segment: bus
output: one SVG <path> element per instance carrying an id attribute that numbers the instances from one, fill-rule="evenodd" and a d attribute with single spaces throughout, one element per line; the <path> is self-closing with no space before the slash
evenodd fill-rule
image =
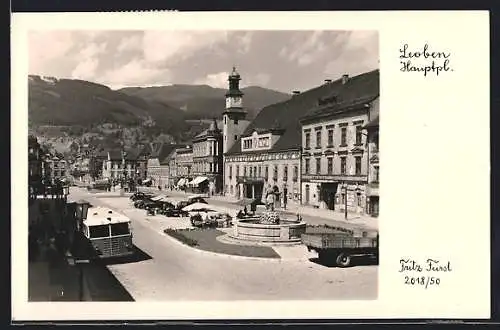
<path id="1" fill-rule="evenodd" d="M 129 218 L 106 207 L 89 207 L 87 217 L 83 222 L 82 231 L 85 238 L 89 240 L 96 253 L 99 258 L 122 257 L 134 254 L 132 238 L 131 222 Z"/>

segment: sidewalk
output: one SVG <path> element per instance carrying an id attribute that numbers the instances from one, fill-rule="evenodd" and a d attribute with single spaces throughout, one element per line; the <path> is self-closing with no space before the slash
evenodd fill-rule
<path id="1" fill-rule="evenodd" d="M 278 210 L 290 216 L 294 216 L 298 213 L 303 217 L 306 222 L 308 222 L 307 217 L 312 217 L 320 219 L 326 224 L 334 222 L 339 223 L 343 223 L 350 226 L 360 226 L 369 228 L 378 229 L 378 218 L 364 215 L 349 213 L 346 221 L 344 212 L 340 211 L 335 211 L 315 208 L 310 206 L 306 206 L 291 202 L 287 206 L 287 210 L 279 209 Z M 152 193 L 161 193 L 173 196 L 189 196 L 195 194 L 188 192 L 167 190 L 165 189 L 160 191 L 156 188 L 150 187 L 139 187 L 139 190 L 144 191 L 149 191 Z M 239 200 L 233 197 L 216 195 L 208 198 L 209 201 L 216 201 L 220 203 L 230 204 L 230 207 L 236 210 L 242 209 L 242 207 L 238 205 L 233 205 Z"/>

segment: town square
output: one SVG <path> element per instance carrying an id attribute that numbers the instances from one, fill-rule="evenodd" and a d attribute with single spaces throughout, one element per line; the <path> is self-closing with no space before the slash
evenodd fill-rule
<path id="1" fill-rule="evenodd" d="M 180 83 L 167 86 L 134 87 L 134 81 L 121 81 L 123 88 L 109 87 L 80 79 L 83 74 L 66 79 L 34 74 L 29 75 L 30 134 L 28 138 L 29 182 L 29 301 L 138 301 L 223 300 L 369 300 L 378 298 L 379 135 L 380 89 L 379 84 L 378 49 L 365 49 L 372 60 L 371 66 L 338 68 L 335 75 L 327 74 L 315 83 L 285 93 L 258 86 L 273 80 L 267 75 L 258 81 L 243 60 L 223 61 L 217 87 L 213 76 L 191 84 Z M 361 38 L 353 31 L 312 31 L 303 34 L 320 45 L 332 38 Z M 120 35 L 120 50 L 131 46 L 137 35 Z M 259 37 L 285 41 L 289 35 L 263 31 Z M 236 34 L 240 43 L 253 35 L 235 33 L 213 42 L 222 44 Z M 107 46 L 86 50 L 91 55 L 104 54 Z M 367 33 L 363 40 L 376 43 L 377 33 Z M 291 31 L 290 39 L 302 35 Z"/>

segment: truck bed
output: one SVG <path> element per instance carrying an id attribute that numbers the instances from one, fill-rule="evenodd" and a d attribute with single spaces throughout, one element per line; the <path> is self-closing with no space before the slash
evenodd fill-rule
<path id="1" fill-rule="evenodd" d="M 302 234 L 301 239 L 303 244 L 311 248 L 316 249 L 354 249 L 358 248 L 362 249 L 367 248 L 375 248 L 378 246 L 378 242 L 377 238 L 369 237 L 356 237 L 344 234 L 331 233 L 327 234 L 323 233 L 317 233 L 313 234 Z"/>

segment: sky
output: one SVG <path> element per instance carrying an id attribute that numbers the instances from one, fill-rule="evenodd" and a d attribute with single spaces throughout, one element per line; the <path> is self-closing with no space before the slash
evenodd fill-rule
<path id="1" fill-rule="evenodd" d="M 165 31 L 159 30 L 137 31 L 93 31 L 63 30 L 47 31 L 30 31 L 29 38 L 29 73 L 35 75 L 86 80 L 106 85 L 113 89 L 135 86 L 140 87 L 178 84 L 206 84 L 214 87 L 227 88 L 227 78 L 234 64 L 242 77 L 241 86 L 259 86 L 289 93 L 295 90 L 303 91 L 320 85 L 327 79 L 337 80 L 344 74 L 355 75 L 378 68 L 379 58 L 378 33 L 374 31 Z"/>

